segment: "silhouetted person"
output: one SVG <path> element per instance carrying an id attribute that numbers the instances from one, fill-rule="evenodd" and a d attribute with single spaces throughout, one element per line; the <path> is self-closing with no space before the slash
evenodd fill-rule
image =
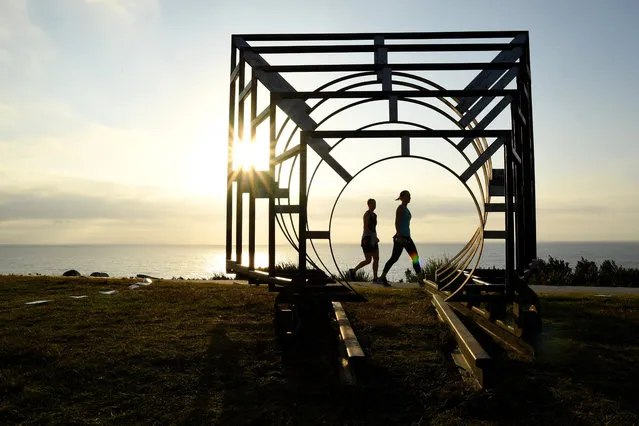
<path id="1" fill-rule="evenodd" d="M 421 275 L 422 272 L 416 247 L 410 235 L 410 226 L 411 214 L 407 206 L 411 199 L 410 191 L 402 190 L 397 200 L 401 200 L 401 204 L 396 209 L 395 225 L 396 233 L 393 238 L 393 250 L 390 258 L 385 265 L 382 274 L 379 278 L 380 283 L 389 286 L 386 276 L 388 272 L 399 257 L 404 248 L 410 256 L 415 271 L 419 279 L 420 286 L 422 286 Z"/>
<path id="2" fill-rule="evenodd" d="M 376 202 L 373 198 L 367 200 L 368 209 L 363 216 L 363 232 L 361 240 L 361 245 L 365 258 L 363 261 L 358 264 L 355 268 L 349 269 L 348 274 L 351 281 L 355 279 L 356 271 L 369 264 L 373 260 L 373 282 L 377 282 L 378 278 L 377 274 L 378 270 L 379 256 L 379 248 L 378 244 L 379 240 L 376 232 L 377 216 L 374 212 L 376 206 Z"/>

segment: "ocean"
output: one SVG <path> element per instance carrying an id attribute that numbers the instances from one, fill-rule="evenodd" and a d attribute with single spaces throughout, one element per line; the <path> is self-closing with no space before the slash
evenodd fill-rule
<path id="1" fill-rule="evenodd" d="M 67 270 L 74 269 L 87 276 L 93 272 L 105 272 L 114 277 L 127 277 L 142 274 L 168 279 L 181 277 L 187 279 L 207 278 L 225 271 L 225 247 L 221 245 L 0 245 L 0 274 L 23 274 L 60 275 Z M 627 268 L 639 268 L 639 242 L 539 242 L 538 247 L 538 257 L 547 261 L 549 256 L 566 261 L 573 267 L 582 257 L 598 264 L 607 259 Z M 336 263 L 342 271 L 352 267 L 363 259 L 360 247 L 354 244 L 336 244 L 333 248 Z M 416 243 L 422 260 L 432 257 L 452 256 L 459 251 L 464 243 Z M 487 242 L 479 266 L 504 266 L 503 244 Z M 410 258 L 404 253 L 390 271 L 388 279 L 395 280 L 403 278 L 405 270 L 411 267 Z M 276 262 L 297 262 L 297 252 L 289 245 L 278 245 L 276 249 Z M 319 255 L 332 274 L 337 272 L 329 250 L 327 246 L 318 248 Z M 267 266 L 267 246 L 256 246 L 256 266 Z M 380 244 L 380 273 L 393 248 L 390 244 Z M 244 263 L 248 262 L 248 250 L 244 251 Z M 364 270 L 370 273 L 372 268 L 368 265 Z"/>

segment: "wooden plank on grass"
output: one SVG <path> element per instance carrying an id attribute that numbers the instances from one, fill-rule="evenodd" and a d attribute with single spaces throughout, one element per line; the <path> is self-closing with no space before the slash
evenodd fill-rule
<path id="1" fill-rule="evenodd" d="M 449 305 L 439 296 L 433 293 L 432 298 L 432 302 L 442 320 L 448 324 L 452 330 L 458 343 L 459 348 L 472 372 L 482 388 L 486 386 L 486 376 L 485 371 L 491 362 L 491 358 L 475 338 L 457 316 Z"/>
<path id="2" fill-rule="evenodd" d="M 357 339 L 350 323 L 341 303 L 339 302 L 332 302 L 333 307 L 340 331 L 349 359 L 355 357 L 366 357 Z"/>

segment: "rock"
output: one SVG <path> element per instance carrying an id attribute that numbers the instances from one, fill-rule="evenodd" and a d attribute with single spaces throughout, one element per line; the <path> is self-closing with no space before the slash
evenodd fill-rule
<path id="1" fill-rule="evenodd" d="M 143 274 L 138 274 L 137 273 L 136 278 L 147 278 L 155 280 L 160 280 L 160 278 L 155 277 Z"/>
<path id="2" fill-rule="evenodd" d="M 63 273 L 62 275 L 68 277 L 78 277 L 82 275 L 76 270 L 72 269 L 73 270 L 69 270 Z"/>
<path id="3" fill-rule="evenodd" d="M 108 277 L 110 276 L 106 273 L 102 272 L 94 272 L 89 275 L 92 277 Z"/>

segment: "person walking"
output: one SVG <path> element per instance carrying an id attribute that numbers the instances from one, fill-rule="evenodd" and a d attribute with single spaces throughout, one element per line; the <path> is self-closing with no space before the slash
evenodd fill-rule
<path id="1" fill-rule="evenodd" d="M 398 259 L 403 249 L 405 249 L 410 257 L 412 262 L 413 268 L 420 279 L 419 282 L 420 286 L 424 285 L 421 280 L 422 270 L 419 261 L 419 256 L 415 245 L 411 237 L 410 228 L 411 214 L 407 206 L 411 199 L 410 191 L 404 190 L 400 192 L 399 197 L 395 200 L 401 200 L 401 204 L 396 209 L 395 225 L 396 233 L 393 238 L 393 247 L 391 256 L 385 265 L 379 281 L 386 286 L 389 286 L 386 276 L 393 265 Z"/>
<path id="2" fill-rule="evenodd" d="M 363 232 L 361 240 L 361 246 L 365 257 L 366 258 L 355 267 L 348 270 L 349 280 L 354 281 L 356 276 L 356 271 L 373 262 L 372 266 L 373 272 L 373 282 L 378 282 L 379 245 L 378 244 L 379 240 L 376 233 L 377 215 L 373 212 L 376 208 L 376 200 L 371 198 L 367 200 L 368 209 L 363 216 Z"/>

